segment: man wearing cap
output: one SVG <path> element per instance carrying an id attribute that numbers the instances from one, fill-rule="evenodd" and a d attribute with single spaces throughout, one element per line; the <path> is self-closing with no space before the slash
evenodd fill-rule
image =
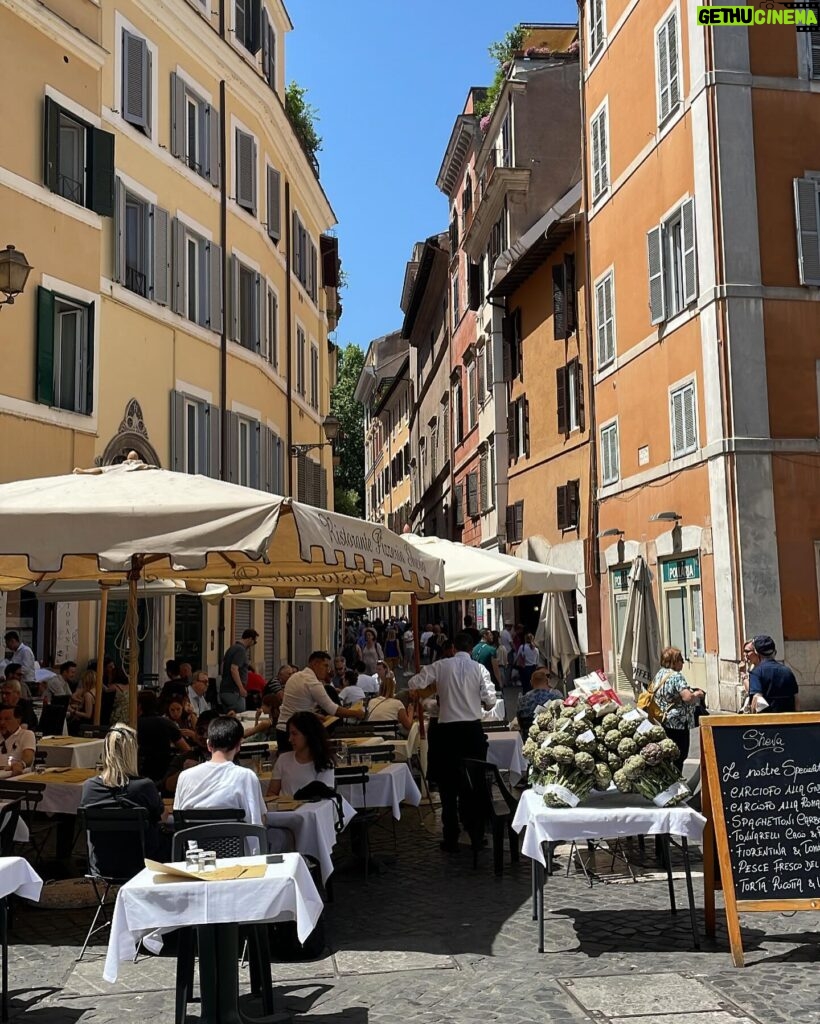
<path id="1" fill-rule="evenodd" d="M 245 629 L 241 638 L 228 648 L 223 659 L 219 693 L 219 702 L 225 711 L 243 712 L 246 707 L 245 700 L 247 693 L 246 687 L 249 662 L 248 651 L 257 642 L 258 632 L 252 629 Z"/>
<path id="2" fill-rule="evenodd" d="M 752 712 L 761 711 L 768 713 L 785 713 L 798 711 L 798 683 L 791 669 L 783 663 L 775 661 L 776 646 L 771 636 L 759 635 L 743 648 L 752 667 L 749 679 L 749 688 Z M 768 705 L 761 708 L 763 700 Z"/>

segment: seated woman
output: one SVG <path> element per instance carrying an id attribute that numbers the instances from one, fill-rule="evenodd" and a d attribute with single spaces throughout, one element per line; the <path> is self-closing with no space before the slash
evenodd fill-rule
<path id="1" fill-rule="evenodd" d="M 96 691 L 96 672 L 88 670 L 83 673 L 79 684 L 70 698 L 67 715 L 68 731 L 73 735 L 78 735 L 83 726 L 91 725 L 93 721 Z"/>
<path id="2" fill-rule="evenodd" d="M 147 809 L 149 823 L 145 841 L 145 854 L 153 859 L 166 860 L 170 857 L 170 835 L 160 829 L 165 807 L 156 786 L 150 779 L 140 777 L 138 773 L 138 752 L 136 731 L 125 725 L 117 724 L 105 735 L 102 759 L 103 769 L 100 775 L 85 781 L 82 786 L 81 807 L 105 806 L 113 808 L 143 807 Z M 122 837 L 113 832 L 97 834 L 88 855 L 93 867 L 103 874 L 116 874 L 116 865 L 122 854 Z"/>
<path id="3" fill-rule="evenodd" d="M 365 722 L 398 722 L 405 735 L 409 732 L 413 722 L 413 708 L 411 704 L 408 710 L 396 696 L 396 681 L 393 673 L 388 670 L 389 674 L 383 674 L 381 682 L 381 694 L 372 698 L 369 702 Z"/>
<path id="4" fill-rule="evenodd" d="M 272 777 L 266 797 L 275 797 L 281 794 L 292 795 L 313 781 L 319 781 L 330 787 L 334 787 L 334 761 L 330 751 L 328 735 L 318 716 L 311 712 L 305 711 L 294 714 L 287 723 L 288 736 L 292 747 L 291 751 L 280 754 L 274 766 Z"/>
<path id="5" fill-rule="evenodd" d="M 196 731 L 197 717 L 194 713 L 187 699 L 179 697 L 172 697 L 166 705 L 164 715 L 178 727 L 181 734 L 186 740 L 196 740 Z"/>
<path id="6" fill-rule="evenodd" d="M 276 741 L 276 730 L 282 699 L 282 690 L 277 693 L 271 692 L 263 694 L 261 708 L 256 711 L 254 725 L 245 724 L 245 740 L 254 737 L 259 741 Z"/>

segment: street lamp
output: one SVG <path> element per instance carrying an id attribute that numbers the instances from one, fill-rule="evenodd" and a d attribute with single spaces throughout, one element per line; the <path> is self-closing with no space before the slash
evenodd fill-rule
<path id="1" fill-rule="evenodd" d="M 341 424 L 337 417 L 329 413 L 325 418 L 322 425 L 327 441 L 307 444 L 295 444 L 291 445 L 290 450 L 292 456 L 297 456 L 312 450 L 330 445 L 331 447 L 340 435 Z"/>
<path id="2" fill-rule="evenodd" d="M 16 296 L 23 292 L 29 275 L 33 268 L 28 263 L 24 253 L 19 251 L 12 245 L 7 245 L 5 249 L 0 250 L 0 291 L 6 295 L 5 300 L 0 301 L 0 307 L 7 304 L 13 304 Z"/>

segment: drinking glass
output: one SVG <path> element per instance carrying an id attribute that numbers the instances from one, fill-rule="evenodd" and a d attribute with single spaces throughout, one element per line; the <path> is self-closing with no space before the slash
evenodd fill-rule
<path id="1" fill-rule="evenodd" d="M 266 760 L 261 763 L 261 775 L 271 775 L 273 766 L 272 761 Z"/>
<path id="2" fill-rule="evenodd" d="M 370 767 L 372 760 L 371 755 L 366 753 L 361 753 L 360 759 L 362 766 Z"/>
<path id="3" fill-rule="evenodd" d="M 202 851 L 200 858 L 200 871 L 205 872 L 216 871 L 216 855 L 215 851 Z"/>
<path id="4" fill-rule="evenodd" d="M 190 871 L 197 872 L 201 869 L 201 864 L 202 852 L 198 848 L 186 850 L 186 857 L 185 859 L 186 869 Z"/>

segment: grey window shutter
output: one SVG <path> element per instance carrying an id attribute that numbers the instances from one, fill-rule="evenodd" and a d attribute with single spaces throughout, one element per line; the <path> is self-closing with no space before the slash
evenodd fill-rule
<path id="1" fill-rule="evenodd" d="M 518 457 L 517 428 L 517 418 L 516 411 L 517 407 L 516 403 L 511 403 L 508 407 L 507 414 L 508 452 L 508 457 L 510 462 Z"/>
<path id="2" fill-rule="evenodd" d="M 513 335 L 514 339 L 513 354 L 513 367 L 515 375 L 523 380 L 523 345 L 522 322 L 522 314 L 520 306 L 514 312 L 512 316 L 513 322 Z"/>
<path id="3" fill-rule="evenodd" d="M 659 29 L 656 36 L 656 55 L 658 74 L 658 109 L 660 123 L 665 120 L 671 110 L 670 87 L 670 70 L 667 29 L 668 23 L 664 23 Z"/>
<path id="4" fill-rule="evenodd" d="M 236 198 L 237 204 L 255 216 L 256 212 L 256 143 L 253 137 L 249 134 L 237 129 L 236 134 Z"/>
<path id="5" fill-rule="evenodd" d="M 514 540 L 515 522 L 515 514 L 513 505 L 507 505 L 505 512 L 505 524 L 506 538 L 508 543 L 512 543 Z"/>
<path id="6" fill-rule="evenodd" d="M 267 167 L 267 224 L 266 229 L 269 236 L 274 242 L 278 243 L 281 237 L 281 176 L 279 171 L 272 167 Z"/>
<path id="7" fill-rule="evenodd" d="M 650 230 L 647 234 L 648 266 L 649 278 L 649 303 L 651 324 L 661 323 L 665 318 L 665 289 L 663 267 L 663 228 L 659 226 Z"/>
<path id="8" fill-rule="evenodd" d="M 564 365 L 556 370 L 556 397 L 557 425 L 558 433 L 564 435 L 568 434 L 568 414 L 567 391 L 567 369 Z"/>
<path id="9" fill-rule="evenodd" d="M 804 285 L 820 285 L 820 217 L 818 213 L 818 197 L 817 182 L 812 179 L 794 179 L 795 208 L 796 213 L 799 276 L 800 283 Z"/>
<path id="10" fill-rule="evenodd" d="M 485 369 L 484 354 L 483 350 L 476 355 L 476 391 L 479 402 L 483 399 L 485 391 Z"/>
<path id="11" fill-rule="evenodd" d="M 683 272 L 684 278 L 684 302 L 687 304 L 696 300 L 698 295 L 697 265 L 695 219 L 695 199 L 689 199 L 682 204 L 681 211 Z"/>
<path id="12" fill-rule="evenodd" d="M 240 266 L 239 261 L 236 256 L 231 255 L 229 265 L 229 284 L 230 300 L 229 304 L 230 320 L 230 326 L 229 335 L 232 340 L 239 341 L 239 272 Z"/>
<path id="13" fill-rule="evenodd" d="M 238 448 L 239 440 L 238 417 L 235 413 L 228 411 L 226 414 L 226 420 L 228 433 L 227 446 L 227 461 L 226 474 L 228 482 L 239 483 L 239 455 Z"/>
<path id="14" fill-rule="evenodd" d="M 810 53 L 810 75 L 812 79 L 820 78 L 820 36 L 815 32 L 811 32 L 809 37 Z"/>
<path id="15" fill-rule="evenodd" d="M 151 76 L 150 53 L 145 40 L 123 29 L 122 64 L 122 116 L 129 123 L 144 130 L 146 134 L 150 133 L 150 80 Z"/>
<path id="16" fill-rule="evenodd" d="M 178 472 L 185 472 L 184 425 L 185 412 L 184 395 L 177 391 L 171 391 L 171 468 Z"/>
<path id="17" fill-rule="evenodd" d="M 672 394 L 672 439 L 673 457 L 683 454 L 685 449 L 684 405 L 684 391 L 680 390 Z"/>
<path id="18" fill-rule="evenodd" d="M 87 357 L 84 368 L 85 382 L 84 407 L 80 411 L 88 415 L 93 412 L 94 392 L 94 344 L 93 346 L 95 309 L 94 304 L 87 306 L 85 330 L 85 338 Z"/>
<path id="19" fill-rule="evenodd" d="M 102 216 L 112 216 L 114 212 L 114 180 L 115 176 L 114 165 L 115 138 L 113 134 L 96 128 L 89 128 L 88 152 L 90 165 L 88 174 L 89 190 L 87 201 L 89 208 Z"/>
<path id="20" fill-rule="evenodd" d="M 515 540 L 519 543 L 523 538 L 524 504 L 524 500 L 520 500 L 515 503 L 514 508 L 515 526 L 514 530 Z"/>
<path id="21" fill-rule="evenodd" d="M 172 270 L 173 280 L 172 307 L 174 312 L 185 315 L 186 311 L 185 306 L 185 230 L 183 224 L 175 217 L 172 223 L 172 243 L 173 249 Z"/>
<path id="22" fill-rule="evenodd" d="M 206 111 L 206 119 L 208 130 L 208 178 L 211 184 L 218 188 L 221 179 L 220 154 L 220 112 L 215 106 L 209 105 Z"/>
<path id="23" fill-rule="evenodd" d="M 559 530 L 566 529 L 568 524 L 567 507 L 567 485 L 563 485 L 556 488 L 556 500 L 557 526 Z"/>
<path id="24" fill-rule="evenodd" d="M 209 449 L 210 449 L 208 404 L 202 402 L 197 402 L 197 409 L 198 443 L 197 446 L 197 463 L 196 470 L 197 474 L 204 475 L 209 466 Z"/>
<path id="25" fill-rule="evenodd" d="M 212 331 L 221 332 L 223 328 L 223 312 L 222 273 L 223 252 L 221 246 L 211 242 L 207 242 L 205 247 L 208 266 L 209 283 L 208 288 L 209 317 L 207 325 Z"/>
<path id="26" fill-rule="evenodd" d="M 318 475 L 319 479 L 319 507 L 324 508 L 328 508 L 328 475 L 326 470 L 320 466 Z"/>
<path id="27" fill-rule="evenodd" d="M 480 456 L 479 468 L 480 498 L 480 507 L 482 511 L 486 511 L 489 507 L 489 492 L 488 469 L 488 459 L 487 452 L 483 451 Z"/>
<path id="28" fill-rule="evenodd" d="M 686 447 L 690 450 L 697 446 L 697 412 L 695 400 L 695 394 L 694 385 L 689 385 L 684 392 L 684 436 Z"/>
<path id="29" fill-rule="evenodd" d="M 455 513 L 455 522 L 457 526 L 464 526 L 464 486 L 461 482 L 455 485 L 454 505 Z"/>
<path id="30" fill-rule="evenodd" d="M 213 404 L 208 404 L 207 409 L 208 461 L 208 474 L 211 478 L 220 479 L 221 433 L 221 415 L 219 407 Z"/>
<path id="31" fill-rule="evenodd" d="M 299 453 L 297 457 L 297 500 L 304 503 L 307 499 L 306 496 L 307 492 L 306 483 L 306 469 L 305 465 L 307 458 L 305 454 Z"/>
<path id="32" fill-rule="evenodd" d="M 256 327 L 255 350 L 258 353 L 263 352 L 266 333 L 267 307 L 266 306 L 266 284 L 264 279 L 258 272 L 255 277 Z"/>
<path id="33" fill-rule="evenodd" d="M 249 483 L 252 488 L 256 489 L 260 489 L 260 469 L 261 447 L 261 424 L 257 422 L 252 425 L 250 432 L 250 472 Z"/>
<path id="34" fill-rule="evenodd" d="M 36 386 L 37 402 L 51 406 L 54 402 L 54 334 L 55 330 L 54 313 L 54 294 L 40 285 L 38 291 L 37 350 L 37 375 Z"/>
<path id="35" fill-rule="evenodd" d="M 205 239 L 197 238 L 198 264 L 197 268 L 198 286 L 197 322 L 200 326 L 207 327 L 210 322 L 210 301 L 209 297 L 210 273 L 208 262 L 208 244 Z"/>
<path id="36" fill-rule="evenodd" d="M 566 336 L 566 321 L 564 269 L 563 264 L 552 267 L 553 313 L 554 339 L 564 340 Z"/>
<path id="37" fill-rule="evenodd" d="M 285 491 L 285 447 L 281 438 L 275 437 L 276 451 L 276 466 L 275 485 L 274 489 L 276 494 L 284 495 Z"/>
<path id="38" fill-rule="evenodd" d="M 261 426 L 259 433 L 259 445 L 260 489 L 270 493 L 273 489 L 272 485 L 273 475 L 273 433 L 267 426 Z"/>
<path id="39" fill-rule="evenodd" d="M 680 99 L 680 74 L 677 47 L 677 19 L 674 12 L 667 22 L 668 47 L 669 61 L 669 94 L 670 110 L 676 109 Z"/>
<path id="40" fill-rule="evenodd" d="M 121 284 L 125 284 L 125 268 L 126 264 L 125 247 L 125 205 L 126 191 L 121 179 L 115 178 L 115 207 L 114 230 L 114 280 Z"/>
<path id="41" fill-rule="evenodd" d="M 600 434 L 600 447 L 601 465 L 602 483 L 607 483 L 611 478 L 609 434 L 609 430 L 602 430 Z"/>
<path id="42" fill-rule="evenodd" d="M 153 300 L 161 305 L 167 305 L 169 301 L 170 285 L 170 241 L 169 232 L 170 222 L 169 213 L 165 210 L 153 205 L 149 208 L 152 227 L 152 243 L 153 249 L 152 272 L 152 294 Z"/>
<path id="43" fill-rule="evenodd" d="M 44 149 L 43 176 L 44 184 L 52 191 L 58 191 L 58 156 L 59 134 L 59 121 L 60 107 L 50 97 L 46 96 L 44 104 Z"/>
<path id="44" fill-rule="evenodd" d="M 318 293 L 317 288 L 318 260 L 318 251 L 314 243 L 310 241 L 310 266 L 311 280 L 310 295 L 314 302 L 316 302 Z"/>
<path id="45" fill-rule="evenodd" d="M 293 250 L 292 257 L 293 265 L 292 270 L 301 281 L 302 272 L 301 223 L 295 210 L 292 215 L 292 242 Z"/>
<path id="46" fill-rule="evenodd" d="M 185 104 L 185 82 L 173 71 L 171 77 L 171 152 L 174 157 L 184 160 L 186 155 Z"/>
<path id="47" fill-rule="evenodd" d="M 493 340 L 492 335 L 488 340 L 485 348 L 486 368 L 486 384 L 488 395 L 492 398 L 494 383 L 494 375 Z"/>

